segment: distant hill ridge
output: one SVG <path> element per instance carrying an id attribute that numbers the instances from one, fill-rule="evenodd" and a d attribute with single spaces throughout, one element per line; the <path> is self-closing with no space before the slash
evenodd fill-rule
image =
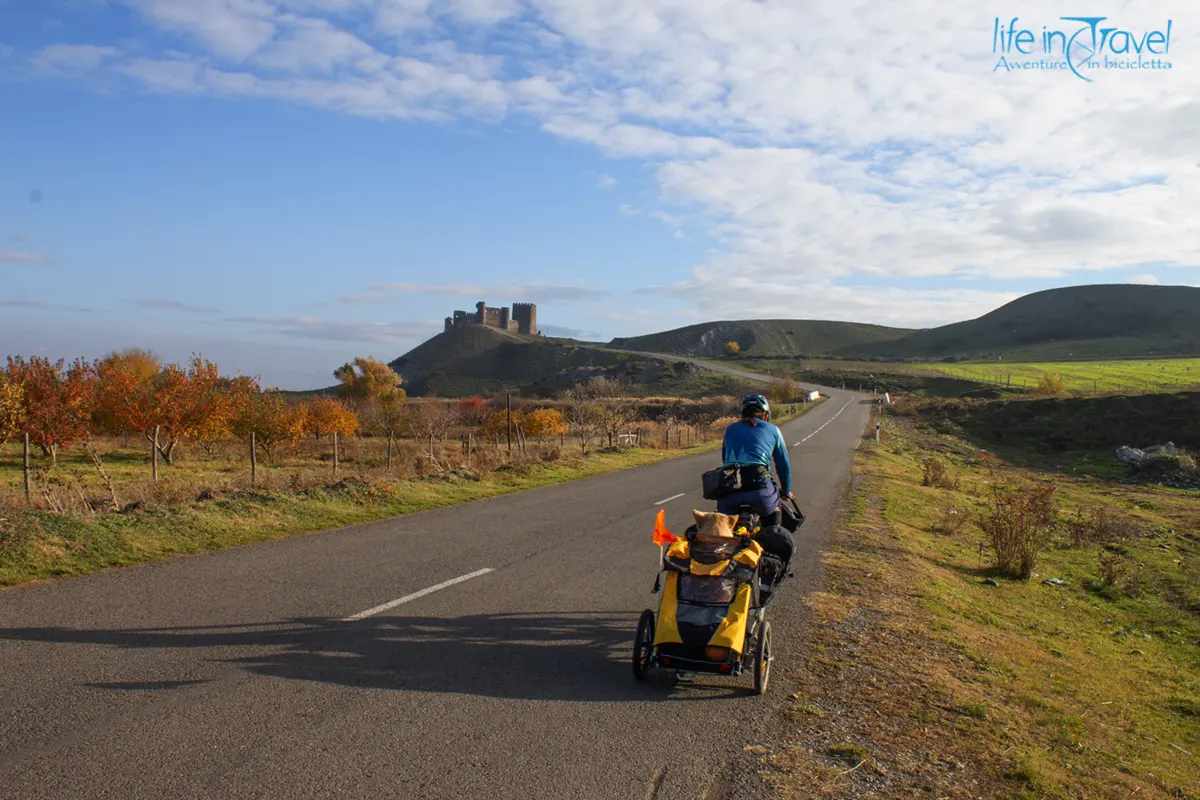
<path id="1" fill-rule="evenodd" d="M 842 349 L 895 340 L 909 334 L 911 330 L 861 323 L 803 320 L 748 320 L 702 323 L 660 333 L 611 340 L 608 347 L 626 350 L 700 356 L 722 355 L 727 342 L 736 342 L 742 354 L 766 356 L 797 355 L 826 355 Z"/>
<path id="2" fill-rule="evenodd" d="M 1059 288 L 1028 294 L 976 319 L 910 333 L 895 340 L 845 347 L 836 354 L 907 358 L 968 357 L 983 354 L 1003 354 L 1011 360 L 1045 358 L 1113 358 L 1155 355 L 1192 355 L 1200 353 L 1200 287 L 1109 284 Z"/>
<path id="3" fill-rule="evenodd" d="M 1012 358 L 1112 358 L 1157 355 L 1200 355 L 1200 287 L 1121 285 L 1081 286 L 1047 290 L 1024 296 L 976 319 L 923 330 L 908 330 L 860 323 L 800 320 L 715 321 L 637 337 L 614 339 L 608 347 L 639 351 L 698 356 L 722 355 L 725 342 L 736 341 L 743 355 L 774 356 L 920 358 L 965 358 L 994 355 Z"/>
<path id="4" fill-rule="evenodd" d="M 510 391 L 551 394 L 589 377 L 604 375 L 645 385 L 676 386 L 681 375 L 664 362 L 635 353 L 657 353 L 703 357 L 722 355 L 727 341 L 737 342 L 742 354 L 753 356 L 935 359 L 1001 357 L 1007 360 L 1055 360 L 1067 358 L 1110 358 L 1200 354 L 1200 288 L 1132 285 L 1095 285 L 1048 290 L 1024 296 L 976 319 L 924 330 L 909 330 L 862 323 L 802 320 L 717 321 L 642 336 L 614 339 L 606 346 L 523 334 L 476 325 L 455 328 L 434 337 L 391 363 L 415 395 L 431 391 L 443 396 Z"/>

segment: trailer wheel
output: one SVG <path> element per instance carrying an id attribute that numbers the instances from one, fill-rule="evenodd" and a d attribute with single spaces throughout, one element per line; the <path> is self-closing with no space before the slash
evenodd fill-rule
<path id="1" fill-rule="evenodd" d="M 636 679 L 640 681 L 644 680 L 650 665 L 655 634 L 655 626 L 654 613 L 647 608 L 642 613 L 638 623 L 634 645 L 632 663 L 633 673 Z"/>
<path id="2" fill-rule="evenodd" d="M 773 658 L 771 646 L 771 630 L 769 622 L 764 622 L 756 643 L 754 669 L 754 686 L 755 694 L 761 695 L 765 694 L 769 684 L 771 665 Z"/>

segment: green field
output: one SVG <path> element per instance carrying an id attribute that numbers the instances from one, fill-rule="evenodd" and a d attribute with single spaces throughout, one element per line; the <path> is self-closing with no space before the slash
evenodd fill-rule
<path id="1" fill-rule="evenodd" d="M 1200 580 L 1194 492 L 1072 474 L 1064 470 L 1022 467 L 979 449 L 977 440 L 932 433 L 917 417 L 889 414 L 882 417 L 881 445 L 868 439 L 856 454 L 856 477 L 845 520 L 825 553 L 824 589 L 804 597 L 816 624 L 789 652 L 798 685 L 792 696 L 788 752 L 771 760 L 770 778 L 783 798 L 994 798 L 998 800 L 1165 800 L 1200 797 L 1200 654 Z M 993 485 L 1020 487 L 1053 484 L 1053 524 L 1043 532 L 1032 578 L 1010 579 L 997 571 L 980 522 L 997 511 Z M 1043 450 L 1041 439 L 1025 439 L 1019 430 L 1007 440 L 1011 449 L 1029 448 L 1023 463 L 1035 463 Z M 933 481 L 930 460 L 948 470 Z M 1091 398 L 1036 403 L 1092 404 Z M 993 414 L 1008 409 L 999 401 L 990 405 Z"/>
<path id="2" fill-rule="evenodd" d="M 1200 358 L 1185 359 L 1127 360 L 1064 362 L 1007 363 L 1002 362 L 968 363 L 927 367 L 928 371 L 948 376 L 1019 388 L 1034 388 L 1046 373 L 1060 374 L 1068 390 L 1090 392 L 1151 392 L 1200 387 Z"/>

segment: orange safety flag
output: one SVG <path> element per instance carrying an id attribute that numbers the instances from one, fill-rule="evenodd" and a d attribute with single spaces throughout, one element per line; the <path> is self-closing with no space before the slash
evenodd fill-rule
<path id="1" fill-rule="evenodd" d="M 666 528 L 665 521 L 665 509 L 661 509 L 657 514 L 654 530 L 653 540 L 654 544 L 660 546 L 678 541 L 678 538 Z"/>

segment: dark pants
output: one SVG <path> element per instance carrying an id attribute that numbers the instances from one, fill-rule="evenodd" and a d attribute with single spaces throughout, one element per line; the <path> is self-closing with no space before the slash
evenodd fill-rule
<path id="1" fill-rule="evenodd" d="M 752 511 L 759 515 L 762 527 L 780 524 L 781 514 L 779 504 L 779 487 L 772 481 L 768 481 L 767 485 L 761 488 L 745 490 L 733 493 L 717 501 L 718 512 L 726 514 L 737 514 L 739 506 L 750 506 Z"/>

